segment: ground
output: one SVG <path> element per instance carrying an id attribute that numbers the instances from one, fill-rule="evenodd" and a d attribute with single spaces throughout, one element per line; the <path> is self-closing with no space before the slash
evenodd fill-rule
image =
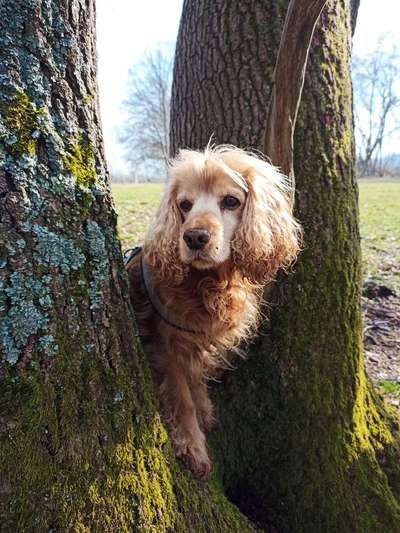
<path id="1" fill-rule="evenodd" d="M 365 350 L 367 370 L 374 383 L 384 394 L 390 403 L 400 408 L 400 179 L 383 179 L 367 178 L 359 181 L 360 195 L 360 213 L 362 244 L 364 285 L 362 302 L 364 321 Z M 119 234 L 124 249 L 140 244 L 143 240 L 146 230 L 158 204 L 163 185 L 157 184 L 142 184 L 138 185 L 114 184 L 112 188 L 117 211 L 119 216 Z"/>
<path id="2" fill-rule="evenodd" d="M 360 179 L 360 209 L 364 278 L 363 302 L 365 351 L 368 372 L 374 382 L 385 394 L 389 401 L 396 406 L 400 406 L 400 180 Z"/>

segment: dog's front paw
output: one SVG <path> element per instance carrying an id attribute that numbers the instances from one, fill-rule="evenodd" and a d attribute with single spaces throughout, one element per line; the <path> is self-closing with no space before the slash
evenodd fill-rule
<path id="1" fill-rule="evenodd" d="M 182 460 L 184 464 L 188 467 L 197 478 L 204 480 L 208 479 L 210 477 L 212 470 L 212 463 L 208 455 L 205 443 L 204 435 L 200 433 L 197 439 L 189 434 L 181 434 L 184 432 L 176 431 L 172 434 L 172 438 L 177 456 Z"/>
<path id="2" fill-rule="evenodd" d="M 191 470 L 195 477 L 201 480 L 208 480 L 212 474 L 213 465 L 207 453 L 197 449 L 188 447 L 186 454 L 182 455 L 182 459 L 186 466 Z"/>

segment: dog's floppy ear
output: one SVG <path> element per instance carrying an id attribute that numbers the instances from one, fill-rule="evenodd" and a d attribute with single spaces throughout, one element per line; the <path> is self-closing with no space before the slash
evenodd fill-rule
<path id="1" fill-rule="evenodd" d="M 288 267 L 295 259 L 299 251 L 299 243 L 301 236 L 301 228 L 292 215 L 292 211 L 288 199 L 288 189 L 285 177 L 280 174 L 278 170 L 267 162 L 258 160 L 256 168 L 249 168 L 244 174 L 249 189 L 240 225 L 232 244 L 233 260 L 237 268 L 252 282 L 258 284 L 264 284 L 273 279 L 278 269 Z"/>
<path id="2" fill-rule="evenodd" d="M 176 204 L 173 185 L 170 181 L 166 187 L 159 206 L 154 223 L 151 226 L 147 234 L 144 245 L 144 259 L 163 280 L 168 280 L 172 282 L 179 282 L 185 277 L 186 268 L 180 260 L 179 249 L 179 242 L 181 219 L 181 215 Z"/>

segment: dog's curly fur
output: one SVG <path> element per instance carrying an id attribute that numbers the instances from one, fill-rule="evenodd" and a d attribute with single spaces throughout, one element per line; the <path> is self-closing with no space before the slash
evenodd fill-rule
<path id="1" fill-rule="evenodd" d="M 178 456 L 182 457 L 197 477 L 207 477 L 213 469 L 207 451 L 204 432 L 210 429 L 214 422 L 213 408 L 207 393 L 207 380 L 216 377 L 221 369 L 229 365 L 229 354 L 239 351 L 239 343 L 248 340 L 256 331 L 260 318 L 260 305 L 264 286 L 272 281 L 278 269 L 287 267 L 293 263 L 299 251 L 300 227 L 292 216 L 287 181 L 273 166 L 255 155 L 231 146 L 206 147 L 203 152 L 182 150 L 171 163 L 169 180 L 154 223 L 146 237 L 141 256 L 137 256 L 128 266 L 131 288 L 131 295 L 142 337 L 151 341 L 151 364 L 164 414 L 170 426 L 171 436 Z M 154 311 L 143 288 L 140 267 L 141 259 L 151 269 L 155 291 L 164 308 L 197 333 L 181 330 L 169 324 Z M 188 229 L 206 229 L 211 239 L 202 251 L 190 250 L 183 237 Z M 224 208 L 225 194 L 234 196 L 238 203 L 234 208 Z"/>

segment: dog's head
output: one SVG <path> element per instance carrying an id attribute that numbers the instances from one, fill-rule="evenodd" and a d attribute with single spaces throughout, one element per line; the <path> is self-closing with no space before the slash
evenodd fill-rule
<path id="1" fill-rule="evenodd" d="M 292 216 L 288 198 L 288 189 L 286 179 L 273 166 L 252 154 L 231 146 L 220 146 L 200 152 L 189 150 L 181 150 L 176 158 L 171 162 L 170 177 L 158 211 L 155 224 L 148 234 L 144 248 L 146 259 L 163 277 L 176 281 L 182 280 L 190 267 L 200 270 L 215 269 L 228 261 L 253 283 L 264 283 L 271 279 L 279 268 L 287 266 L 295 259 L 299 249 L 300 227 Z"/>

